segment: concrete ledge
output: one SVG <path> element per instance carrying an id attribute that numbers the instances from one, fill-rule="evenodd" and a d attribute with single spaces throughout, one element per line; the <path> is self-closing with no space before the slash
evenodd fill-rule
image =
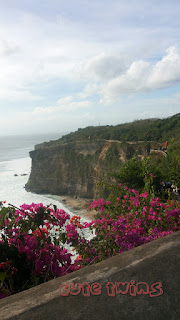
<path id="1" fill-rule="evenodd" d="M 180 294 L 180 231 L 136 248 L 124 253 L 108 259 L 100 263 L 86 267 L 80 270 L 17 294 L 1 300 L 0 303 L 0 319 L 3 320 L 72 320 L 120 319 L 125 320 L 133 319 L 144 320 L 176 320 L 180 319 L 180 304 L 179 300 Z M 77 283 L 83 284 L 84 281 L 90 284 L 97 283 L 102 286 L 98 295 L 93 295 L 91 292 L 89 297 L 83 295 L 83 291 L 76 295 L 61 296 L 68 291 L 62 288 L 59 293 L 59 288 L 62 284 Z M 148 283 L 150 290 L 148 294 L 138 293 L 136 292 L 137 286 L 133 287 L 131 280 L 135 280 L 135 285 L 140 282 Z M 129 284 L 121 284 L 113 288 L 113 284 L 117 282 L 128 282 Z M 121 293 L 130 286 L 126 294 Z M 151 286 L 157 282 L 161 283 L 158 290 L 158 284 Z M 108 282 L 113 282 L 107 287 Z M 113 290 L 115 293 L 113 297 Z"/>

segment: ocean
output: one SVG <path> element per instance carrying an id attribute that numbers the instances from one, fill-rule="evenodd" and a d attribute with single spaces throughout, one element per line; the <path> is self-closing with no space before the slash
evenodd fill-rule
<path id="1" fill-rule="evenodd" d="M 55 140 L 61 137 L 63 134 L 55 134 L 28 135 L 0 137 L 0 201 L 5 201 L 6 199 L 6 204 L 10 203 L 18 207 L 24 203 L 28 204 L 35 203 L 42 203 L 45 205 L 52 203 L 56 205 L 60 209 L 64 210 L 71 215 L 77 214 L 77 212 L 72 212 L 58 199 L 61 197 L 50 195 L 51 194 L 43 195 L 37 194 L 26 191 L 24 187 L 28 180 L 31 169 L 31 159 L 29 156 L 29 151 L 34 150 L 34 146 L 39 143 L 46 142 L 51 140 Z M 82 217 L 82 221 L 88 221 L 88 219 Z"/>
<path id="2" fill-rule="evenodd" d="M 6 201 L 5 207 L 11 204 L 17 207 L 25 203 L 27 204 L 36 203 L 41 203 L 45 205 L 53 204 L 57 206 L 57 208 L 62 209 L 72 217 L 75 214 L 79 214 L 81 217 L 81 222 L 90 221 L 90 219 L 82 217 L 79 211 L 75 211 L 73 212 L 68 208 L 59 200 L 62 198 L 54 195 L 46 194 L 36 194 L 31 192 L 27 192 L 24 187 L 28 180 L 30 174 L 31 168 L 31 159 L 29 156 L 29 151 L 34 150 L 35 145 L 46 141 L 55 140 L 61 137 L 62 135 L 58 134 L 51 134 L 15 136 L 0 137 L 0 201 Z M 89 240 L 96 234 L 94 232 L 92 236 L 91 231 L 87 230 L 79 230 L 79 233 L 84 236 Z M 66 244 L 65 247 L 69 252 L 73 254 L 71 258 L 73 262 L 78 254 L 73 251 L 73 248 Z"/>

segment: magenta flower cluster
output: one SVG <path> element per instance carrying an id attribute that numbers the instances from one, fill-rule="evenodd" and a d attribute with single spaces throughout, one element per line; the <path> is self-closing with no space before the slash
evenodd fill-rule
<path id="1" fill-rule="evenodd" d="M 24 204 L 17 210 L 12 211 L 12 208 L 1 208 L 0 215 L 0 229 L 2 237 L 1 242 L 7 242 L 9 246 L 15 246 L 20 254 L 24 252 L 30 265 L 32 265 L 31 278 L 29 282 L 32 286 L 41 282 L 47 281 L 56 277 L 64 275 L 80 268 L 76 263 L 72 263 L 72 254 L 68 252 L 68 249 L 64 247 L 64 243 L 68 243 L 70 240 L 74 240 L 75 238 L 74 234 L 77 234 L 77 230 L 74 230 L 74 225 L 66 225 L 70 218 L 70 217 L 64 210 L 60 210 L 56 208 L 45 207 L 42 203 L 38 204 L 33 203 L 30 205 Z M 64 242 L 61 236 L 62 232 L 65 228 L 73 228 L 74 233 L 67 232 L 66 238 Z M 7 275 L 9 271 L 13 266 L 13 262 L 10 263 Z M 8 291 L 6 295 L 10 295 Z M 2 296 L 4 296 L 3 289 Z M 4 269 L 0 270 L 4 272 Z"/>
<path id="2" fill-rule="evenodd" d="M 39 279 L 43 282 L 79 269 L 85 265 L 97 262 L 140 245 L 180 230 L 180 202 L 169 200 L 165 203 L 160 202 L 159 198 L 154 198 L 146 191 L 140 194 L 137 190 L 132 189 L 119 185 L 118 189 L 112 196 L 110 202 L 103 199 L 94 200 L 89 206 L 89 210 L 96 210 L 95 219 L 90 222 L 80 223 L 80 217 L 76 216 L 71 217 L 64 210 L 60 210 L 53 206 L 44 207 L 42 203 L 29 205 L 24 204 L 17 210 L 11 208 L 0 207 L 0 230 L 2 235 L 1 242 L 6 242 L 10 246 L 15 246 L 19 253 L 24 253 L 32 266 L 31 273 L 31 286 L 38 284 Z M 6 260 L 0 262 L 0 272 L 3 272 L 3 282 L 1 285 L 0 294 L 2 298 L 6 289 L 6 296 L 15 292 L 6 288 L 7 284 L 6 279 L 8 273 L 13 277 L 18 270 L 14 269 L 13 262 Z M 72 254 L 67 250 L 68 246 L 74 247 L 72 248 L 77 257 L 72 263 Z M 83 232 L 89 230 L 94 234 L 89 241 Z"/>
<path id="3" fill-rule="evenodd" d="M 89 223 L 85 223 L 83 227 L 95 230 L 96 237 L 90 241 L 86 241 L 84 245 L 80 243 L 77 249 L 83 258 L 84 265 L 90 263 L 88 262 L 100 261 L 112 255 L 126 251 L 155 239 L 168 235 L 180 229 L 180 202 L 176 201 L 168 201 L 165 203 L 161 203 L 158 198 L 151 198 L 146 190 L 141 194 L 136 190 L 123 187 L 120 183 L 118 197 L 113 196 L 111 201 L 106 201 L 103 199 L 93 201 L 89 206 L 90 210 L 95 209 L 97 213 L 94 220 Z"/>

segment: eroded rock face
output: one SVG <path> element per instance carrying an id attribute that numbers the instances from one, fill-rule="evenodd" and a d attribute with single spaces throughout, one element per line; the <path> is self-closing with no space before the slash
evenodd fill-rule
<path id="1" fill-rule="evenodd" d="M 75 196 L 83 198 L 92 199 L 99 196 L 99 189 L 97 185 L 109 172 L 118 168 L 121 163 L 125 161 L 129 156 L 129 149 L 132 157 L 140 146 L 130 145 L 125 147 L 118 141 L 97 140 L 95 141 L 78 142 L 54 144 L 46 143 L 36 146 L 35 150 L 30 152 L 30 156 L 32 159 L 32 168 L 29 180 L 26 186 L 26 190 L 38 193 L 48 193 L 58 195 L 66 195 Z"/>
<path id="2" fill-rule="evenodd" d="M 39 193 L 48 193 L 62 195 L 70 195 L 88 198 L 92 198 L 94 193 L 94 187 L 95 171 L 94 166 L 102 147 L 101 145 L 93 144 L 79 145 L 68 143 L 70 144 L 63 144 L 53 147 L 37 148 L 35 151 L 29 152 L 32 159 L 32 168 L 30 177 L 26 187 L 27 190 Z"/>

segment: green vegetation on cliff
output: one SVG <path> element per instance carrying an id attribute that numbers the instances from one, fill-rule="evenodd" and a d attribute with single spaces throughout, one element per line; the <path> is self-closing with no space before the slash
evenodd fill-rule
<path id="1" fill-rule="evenodd" d="M 78 131 L 68 134 L 64 136 L 57 141 L 60 143 L 65 143 L 75 141 L 79 141 L 86 140 L 89 138 L 93 140 L 96 139 L 117 140 L 122 141 L 159 141 L 157 142 L 169 140 L 173 138 L 180 139 L 180 113 L 165 119 L 153 119 L 139 120 L 129 123 L 122 124 L 114 126 L 105 126 L 87 127 L 83 129 L 78 129 Z M 58 142 L 52 142 L 53 144 Z"/>
<path id="2" fill-rule="evenodd" d="M 88 127 L 69 134 L 55 141 L 46 142 L 36 146 L 34 151 L 30 152 L 32 160 L 32 171 L 28 182 L 26 186 L 27 190 L 42 193 L 48 193 L 62 195 L 69 195 L 92 199 L 102 196 L 108 196 L 107 188 L 101 191 L 97 183 L 104 181 L 107 183 L 116 182 L 121 182 L 129 186 L 141 190 L 144 186 L 144 181 L 143 162 L 148 156 L 148 172 L 156 176 L 154 180 L 154 185 L 155 191 L 159 194 L 161 188 L 159 183 L 170 181 L 178 187 L 180 186 L 180 114 L 164 119 L 155 119 L 141 120 L 116 126 L 94 127 Z"/>

